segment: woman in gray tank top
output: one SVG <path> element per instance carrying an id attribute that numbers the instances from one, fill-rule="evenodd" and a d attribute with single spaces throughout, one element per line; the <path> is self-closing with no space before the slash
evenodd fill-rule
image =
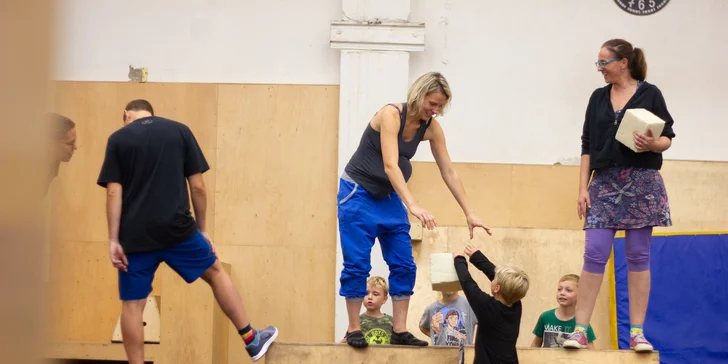
<path id="1" fill-rule="evenodd" d="M 363 134 L 358 148 L 347 165 L 341 178 L 337 197 L 339 227 L 344 264 L 340 280 L 340 295 L 346 297 L 349 323 L 345 342 L 358 349 L 369 345 L 360 328 L 359 315 L 363 301 L 367 294 L 366 280 L 371 269 L 370 254 L 376 238 L 380 241 L 383 257 L 389 267 L 389 291 L 393 304 L 393 332 L 390 342 L 394 345 L 426 346 L 427 342 L 416 338 L 405 329 L 408 307 L 415 283 L 416 267 L 412 253 L 408 212 L 420 220 L 425 228 L 431 230 L 438 225 L 432 214 L 417 204 L 406 186 L 412 172 L 410 161 L 415 154 L 421 141 L 428 141 L 444 181 L 463 210 L 472 238 L 474 228 L 481 227 L 490 235 L 490 230 L 472 210 L 459 177 L 452 165 L 446 146 L 443 130 L 434 116 L 442 113 L 452 97 L 447 80 L 439 73 L 430 72 L 417 79 L 409 89 L 406 103 L 387 104 L 372 118 Z"/>

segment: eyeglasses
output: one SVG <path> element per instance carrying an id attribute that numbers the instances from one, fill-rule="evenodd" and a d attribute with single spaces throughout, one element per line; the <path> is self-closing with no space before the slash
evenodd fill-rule
<path id="1" fill-rule="evenodd" d="M 609 64 L 610 63 L 620 60 L 619 58 L 615 58 L 605 61 L 599 61 L 595 62 L 595 65 L 597 68 L 602 67 L 602 68 Z"/>

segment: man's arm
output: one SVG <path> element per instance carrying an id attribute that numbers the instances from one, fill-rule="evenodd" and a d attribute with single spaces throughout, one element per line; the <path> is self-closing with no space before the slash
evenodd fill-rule
<path id="1" fill-rule="evenodd" d="M 530 346 L 539 348 L 542 347 L 543 342 L 543 338 L 542 337 L 534 336 L 534 338 Z"/>
<path id="2" fill-rule="evenodd" d="M 122 207 L 122 188 L 121 184 L 113 182 L 107 183 L 107 196 L 106 205 L 107 221 L 109 240 L 111 242 L 119 242 L 119 229 Z"/>
<path id="3" fill-rule="evenodd" d="M 207 195 L 203 177 L 201 173 L 190 175 L 188 178 L 192 203 L 196 220 L 200 230 L 203 234 L 207 232 L 206 225 L 206 215 Z"/>
<path id="4" fill-rule="evenodd" d="M 107 194 L 106 210 L 109 240 L 109 249 L 110 259 L 114 267 L 127 272 L 128 266 L 128 260 L 119 241 L 119 229 L 122 210 L 122 185 L 116 182 L 106 182 Z"/>

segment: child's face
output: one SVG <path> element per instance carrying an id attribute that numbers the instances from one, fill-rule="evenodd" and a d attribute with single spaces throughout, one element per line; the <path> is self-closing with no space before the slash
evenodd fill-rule
<path id="1" fill-rule="evenodd" d="M 367 309 L 372 310 L 376 310 L 380 308 L 386 301 L 386 297 L 381 287 L 377 286 L 367 285 L 367 295 L 364 299 L 364 305 Z"/>
<path id="2" fill-rule="evenodd" d="M 574 306 L 577 301 L 577 283 L 573 281 L 565 281 L 559 283 L 556 297 L 558 302 L 560 306 L 565 307 Z"/>

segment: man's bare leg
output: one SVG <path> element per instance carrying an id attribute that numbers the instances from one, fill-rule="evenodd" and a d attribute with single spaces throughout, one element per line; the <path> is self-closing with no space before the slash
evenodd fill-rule
<path id="1" fill-rule="evenodd" d="M 120 321 L 124 347 L 126 352 L 129 364 L 144 364 L 144 337 L 143 314 L 146 303 L 146 299 L 141 300 L 123 301 Z"/>
<path id="2" fill-rule="evenodd" d="M 216 261 L 213 266 L 204 273 L 201 278 L 210 285 L 216 300 L 222 310 L 231 321 L 237 330 L 240 330 L 251 324 L 239 294 L 231 278 L 223 268 L 220 262 Z"/>
<path id="3" fill-rule="evenodd" d="M 231 321 L 241 335 L 246 347 L 246 350 L 251 357 L 253 361 L 257 361 L 265 355 L 268 349 L 277 337 L 279 331 L 275 327 L 269 326 L 261 330 L 257 330 L 253 329 L 239 294 L 230 277 L 224 270 L 220 262 L 217 261 L 200 277 L 210 285 L 216 300 L 221 309 Z"/>

